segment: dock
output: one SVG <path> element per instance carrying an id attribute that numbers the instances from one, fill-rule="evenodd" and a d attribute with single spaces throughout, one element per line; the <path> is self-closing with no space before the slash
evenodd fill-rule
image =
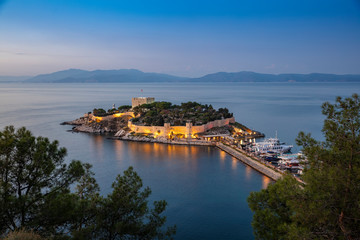
<path id="1" fill-rule="evenodd" d="M 232 156 L 264 175 L 276 181 L 282 177 L 283 176 L 282 174 L 255 160 L 247 156 L 243 153 L 238 150 L 235 150 L 235 149 L 220 142 L 217 142 L 215 146 Z"/>

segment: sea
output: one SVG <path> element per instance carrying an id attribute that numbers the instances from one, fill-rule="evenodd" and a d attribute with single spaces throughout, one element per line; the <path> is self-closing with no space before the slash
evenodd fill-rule
<path id="1" fill-rule="evenodd" d="M 216 148 L 203 146 L 180 146 L 151 143 L 128 142 L 108 139 L 109 135 L 104 136 L 84 133 L 70 133 L 71 126 L 64 126 L 59 123 L 75 119 L 96 108 L 110 109 L 112 106 L 131 105 L 131 97 L 155 97 L 156 101 L 167 101 L 177 104 L 184 102 L 193 101 L 211 105 L 215 108 L 226 107 L 233 113 L 236 120 L 252 129 L 262 132 L 268 137 L 277 136 L 281 141 L 294 145 L 293 152 L 302 150 L 294 142 L 300 130 L 311 134 L 315 139 L 324 140 L 322 129 L 324 117 L 321 112 L 321 105 L 327 101 L 334 103 L 337 96 L 347 97 L 360 92 L 360 83 L 293 83 L 125 83 L 109 84 L 87 83 L 56 84 L 26 83 L 0 83 L 0 130 L 9 124 L 18 127 L 24 126 L 35 135 L 47 137 L 51 140 L 58 140 L 61 146 L 67 148 L 66 162 L 75 159 L 92 164 L 101 192 L 104 196 L 111 192 L 111 184 L 118 175 L 132 165 L 142 179 L 144 186 L 149 186 L 152 192 L 149 202 L 157 200 L 166 200 L 168 204 L 165 214 L 167 218 L 167 226 L 177 225 L 176 239 L 206 239 L 211 240 L 254 239 L 251 223 L 252 213 L 247 204 L 247 198 L 251 192 L 265 188 L 273 181 Z"/>

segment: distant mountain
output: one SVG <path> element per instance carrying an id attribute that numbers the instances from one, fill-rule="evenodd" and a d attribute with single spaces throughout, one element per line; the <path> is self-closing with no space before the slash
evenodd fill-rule
<path id="1" fill-rule="evenodd" d="M 342 75 L 317 73 L 307 74 L 265 74 L 246 71 L 233 73 L 221 72 L 209 74 L 199 78 L 189 78 L 157 73 L 147 73 L 134 69 L 108 70 L 101 70 L 89 71 L 77 69 L 71 69 L 47 74 L 39 75 L 26 80 L 26 82 L 37 82 L 60 83 L 87 83 L 91 82 L 102 83 L 133 82 L 360 82 L 360 75 Z"/>
<path id="2" fill-rule="evenodd" d="M 209 74 L 202 77 L 193 79 L 194 81 L 203 82 L 360 82 L 360 75 L 347 75 L 325 74 L 320 73 L 304 74 L 277 74 L 279 75 L 271 74 L 264 74 L 245 71 L 241 71 L 243 72 L 231 73 L 222 72 L 211 74 Z"/>
<path id="3" fill-rule="evenodd" d="M 104 83 L 127 82 L 165 82 L 182 81 L 188 78 L 186 78 L 173 76 L 165 74 L 153 73 L 145 73 L 141 71 L 133 69 L 109 70 L 102 70 L 88 71 L 76 69 L 71 69 L 48 74 L 44 74 L 36 76 L 27 80 L 29 82 L 44 82 L 67 83 L 77 82 L 80 83 L 91 82 Z"/>

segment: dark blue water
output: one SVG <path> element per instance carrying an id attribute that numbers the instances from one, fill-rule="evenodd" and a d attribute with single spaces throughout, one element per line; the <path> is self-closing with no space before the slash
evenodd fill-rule
<path id="1" fill-rule="evenodd" d="M 251 219 L 252 214 L 247 205 L 246 199 L 250 192 L 266 187 L 270 180 L 233 158 L 215 148 L 207 147 L 193 147 L 116 141 L 110 140 L 105 137 L 81 133 L 71 133 L 65 131 L 72 127 L 59 125 L 60 122 L 72 120 L 93 109 L 100 107 L 106 109 L 111 108 L 114 103 L 118 106 L 131 103 L 131 96 L 150 96 L 160 100 L 176 103 L 195 101 L 210 104 L 217 108 L 226 106 L 233 113 L 237 121 L 264 133 L 268 136 L 274 136 L 276 130 L 280 139 L 290 144 L 294 144 L 294 140 L 300 130 L 313 133 L 316 138 L 322 139 L 321 129 L 322 125 L 321 104 L 325 101 L 334 101 L 335 96 L 348 96 L 360 90 L 360 84 L 352 83 L 308 83 L 304 84 L 294 83 L 241 83 L 207 84 L 156 83 L 154 84 L 0 84 L 0 128 L 10 124 L 20 127 L 25 126 L 35 134 L 45 136 L 53 140 L 58 139 L 61 145 L 68 149 L 68 159 L 78 159 L 92 164 L 103 194 L 109 193 L 111 184 L 115 177 L 130 166 L 134 166 L 146 186 L 150 186 L 152 190 L 151 200 L 165 199 L 169 205 L 166 213 L 169 225 L 176 224 L 178 229 L 176 239 L 252 239 Z"/>

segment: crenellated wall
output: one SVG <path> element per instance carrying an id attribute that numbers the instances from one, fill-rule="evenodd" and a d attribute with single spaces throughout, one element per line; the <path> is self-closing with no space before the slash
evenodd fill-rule
<path id="1" fill-rule="evenodd" d="M 130 121 L 128 121 L 128 127 L 136 133 L 141 133 L 154 134 L 155 137 L 161 136 L 164 137 L 169 137 L 172 133 L 172 135 L 181 134 L 185 136 L 185 138 L 194 138 L 195 134 L 204 132 L 212 128 L 217 127 L 222 127 L 230 124 L 235 122 L 235 117 L 220 120 L 216 120 L 203 125 L 197 126 L 193 126 L 192 123 L 186 123 L 186 126 L 172 126 L 168 123 L 165 123 L 164 126 L 139 126 L 134 124 Z"/>

